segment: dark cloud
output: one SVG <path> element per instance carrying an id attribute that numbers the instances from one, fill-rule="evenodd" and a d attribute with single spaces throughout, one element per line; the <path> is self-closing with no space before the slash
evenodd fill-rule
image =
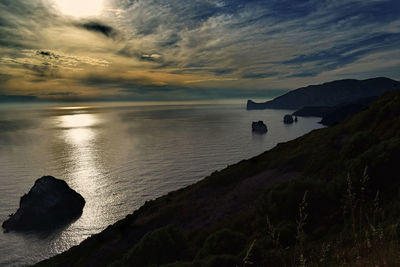
<path id="1" fill-rule="evenodd" d="M 286 78 L 290 78 L 305 77 L 313 77 L 317 76 L 320 72 L 300 72 L 302 73 L 298 73 L 285 76 Z"/>
<path id="2" fill-rule="evenodd" d="M 247 79 L 263 79 L 265 78 L 277 76 L 280 73 L 276 72 L 267 72 L 263 73 L 249 73 L 242 75 L 242 78 Z"/>
<path id="3" fill-rule="evenodd" d="M 142 54 L 140 57 L 141 60 L 145 61 L 158 62 L 162 62 L 162 56 L 158 54 L 154 53 L 150 54 Z"/>
<path id="4" fill-rule="evenodd" d="M 101 34 L 109 38 L 115 39 L 119 37 L 119 34 L 117 30 L 110 26 L 100 22 L 94 21 L 88 21 L 90 22 L 78 23 L 77 26 L 79 27 L 89 31 Z"/>
<path id="5" fill-rule="evenodd" d="M 45 95 L 52 96 L 73 96 L 78 94 L 74 92 L 50 92 L 52 93 L 48 93 Z"/>
<path id="6" fill-rule="evenodd" d="M 220 75 L 224 75 L 233 73 L 236 69 L 232 68 L 215 68 L 217 69 L 213 69 L 210 71 L 214 73 L 214 74 L 219 76 Z"/>
<path id="7" fill-rule="evenodd" d="M 36 50 L 36 54 L 46 58 L 53 59 L 59 59 L 59 55 L 57 55 L 54 53 L 49 51 L 39 50 L 37 52 Z"/>
<path id="8" fill-rule="evenodd" d="M 236 69 L 230 68 L 206 68 L 205 66 L 201 66 L 195 67 L 191 66 L 193 67 L 187 67 L 169 72 L 169 73 L 174 74 L 194 73 L 204 72 L 208 72 L 217 76 L 221 76 L 225 75 L 230 74 L 236 71 Z"/>

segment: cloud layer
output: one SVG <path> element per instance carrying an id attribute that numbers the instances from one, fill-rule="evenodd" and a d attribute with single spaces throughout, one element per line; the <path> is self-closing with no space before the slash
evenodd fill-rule
<path id="1" fill-rule="evenodd" d="M 366 78 L 378 76 L 386 76 L 396 79 L 400 79 L 400 2 L 387 0 L 282 0 L 278 1 L 198 0 L 191 1 L 177 0 L 107 0 L 102 14 L 94 18 L 80 18 L 63 15 L 50 0 L 5 0 L 0 3 L 0 94 L 20 95 L 31 95 L 43 98 L 81 98 L 155 100 L 266 97 L 270 97 L 282 90 L 343 78 Z"/>

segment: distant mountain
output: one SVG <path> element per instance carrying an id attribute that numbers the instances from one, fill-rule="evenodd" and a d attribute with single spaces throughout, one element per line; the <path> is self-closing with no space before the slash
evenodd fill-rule
<path id="1" fill-rule="evenodd" d="M 294 90 L 289 92 L 270 101 L 262 103 L 256 103 L 251 100 L 248 100 L 247 105 L 247 110 L 262 109 L 299 109 L 308 106 L 334 106 L 345 103 L 352 102 L 358 99 L 368 97 L 382 95 L 385 91 L 398 90 L 400 89 L 400 82 L 384 77 L 379 77 L 365 80 L 357 80 L 353 79 L 339 80 L 318 85 L 312 85 Z"/>

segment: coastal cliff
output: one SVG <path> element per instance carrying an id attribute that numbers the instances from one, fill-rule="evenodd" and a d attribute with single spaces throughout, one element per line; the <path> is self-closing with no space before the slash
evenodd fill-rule
<path id="1" fill-rule="evenodd" d="M 262 109 L 292 109 L 296 110 L 304 107 L 321 106 L 334 106 L 345 103 L 356 101 L 357 99 L 382 95 L 385 91 L 400 90 L 400 82 L 382 77 L 369 79 L 363 80 L 350 79 L 333 81 L 319 85 L 312 85 L 296 89 L 289 92 L 270 101 L 262 103 L 258 103 L 248 100 L 247 105 L 247 110 Z"/>
<path id="2" fill-rule="evenodd" d="M 394 266 L 400 263 L 396 250 L 397 234 L 389 234 L 400 215 L 398 160 L 400 149 L 400 91 L 386 93 L 366 109 L 333 126 L 313 131 L 292 141 L 279 144 L 274 148 L 248 160 L 244 160 L 221 171 L 215 172 L 197 183 L 145 203 L 142 207 L 118 222 L 67 251 L 41 263 L 36 266 L 236 266 L 293 266 L 303 260 L 312 263 L 320 263 L 321 258 L 330 266 L 345 264 L 341 260 L 346 259 L 346 264 L 351 266 L 369 263 L 381 264 L 379 254 L 384 252 L 386 264 Z M 365 246 L 367 239 L 373 247 Z M 377 234 L 371 229 L 382 229 Z M 345 209 L 343 203 L 349 204 Z M 330 248 L 323 244 L 331 244 Z"/>

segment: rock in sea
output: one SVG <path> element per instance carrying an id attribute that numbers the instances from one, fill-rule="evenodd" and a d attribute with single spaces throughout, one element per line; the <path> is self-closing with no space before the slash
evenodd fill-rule
<path id="1" fill-rule="evenodd" d="M 294 120 L 293 119 L 292 115 L 287 114 L 287 115 L 284 116 L 284 122 L 285 124 L 289 124 L 293 123 Z"/>
<path id="2" fill-rule="evenodd" d="M 263 121 L 259 121 L 257 122 L 253 122 L 252 125 L 252 131 L 256 133 L 260 133 L 263 134 L 267 132 L 267 127 L 264 123 Z"/>
<path id="3" fill-rule="evenodd" d="M 85 202 L 84 198 L 78 193 L 69 187 L 65 181 L 49 176 L 45 176 L 36 180 L 34 185 L 27 194 L 23 195 L 20 200 L 20 205 L 15 214 L 11 214 L 9 218 L 3 222 L 2 226 L 6 232 L 12 230 L 16 231 L 39 230 L 47 230 L 59 227 L 78 218 L 82 213 Z"/>

